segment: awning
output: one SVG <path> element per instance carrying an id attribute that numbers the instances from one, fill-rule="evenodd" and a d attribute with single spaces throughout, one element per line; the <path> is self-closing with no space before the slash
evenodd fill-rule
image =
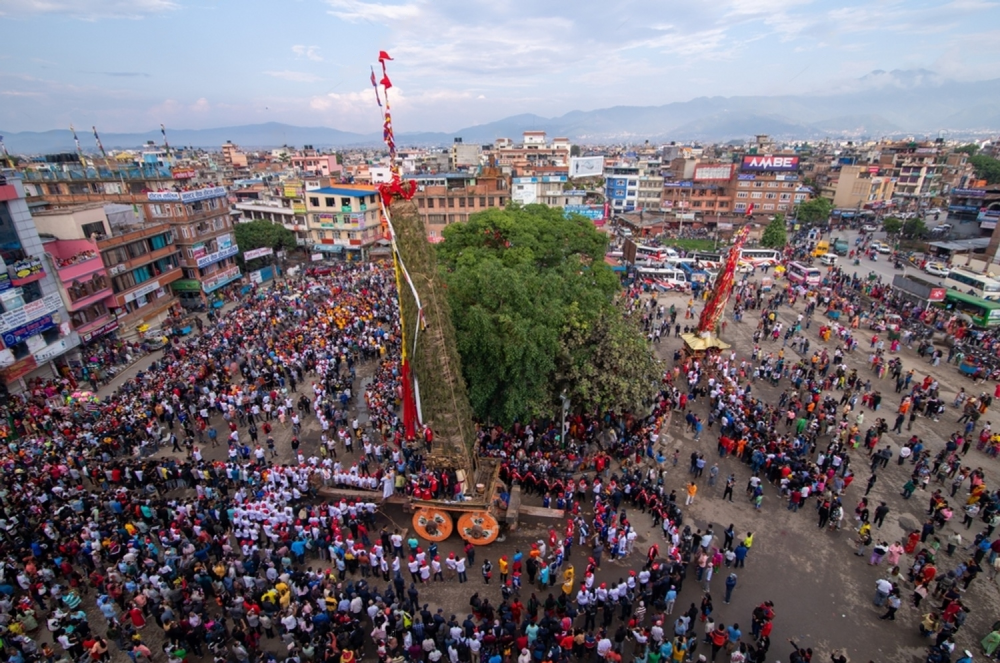
<path id="1" fill-rule="evenodd" d="M 192 279 L 181 279 L 171 283 L 170 286 L 174 291 L 183 292 L 201 292 L 201 284 L 198 280 Z"/>

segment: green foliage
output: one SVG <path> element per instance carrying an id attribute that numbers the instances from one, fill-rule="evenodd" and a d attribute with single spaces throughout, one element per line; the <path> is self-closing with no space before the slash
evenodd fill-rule
<path id="1" fill-rule="evenodd" d="M 243 254 L 254 249 L 268 247 L 272 248 L 276 251 L 284 249 L 293 249 L 297 246 L 295 234 L 281 225 L 264 220 L 256 220 L 246 223 L 237 223 L 234 227 L 235 240 L 239 247 L 239 260 L 243 263 Z M 250 265 L 266 265 L 269 261 L 269 256 L 250 260 Z"/>
<path id="2" fill-rule="evenodd" d="M 571 145 L 570 156 L 575 157 L 579 157 L 581 153 L 581 149 L 579 145 Z"/>
<path id="3" fill-rule="evenodd" d="M 968 159 L 969 163 L 973 166 L 976 176 L 981 179 L 985 179 L 988 184 L 995 184 L 1000 183 L 1000 161 L 992 157 L 985 155 L 975 155 Z"/>
<path id="4" fill-rule="evenodd" d="M 883 220 L 883 230 L 888 234 L 892 235 L 900 232 L 903 227 L 903 223 L 899 218 L 893 217 L 888 217 Z"/>
<path id="5" fill-rule="evenodd" d="M 559 395 L 565 390 L 575 409 L 586 410 L 639 408 L 653 392 L 659 370 L 641 330 L 614 304 L 620 289 L 618 278 L 603 261 L 607 239 L 582 217 L 565 218 L 561 211 L 539 205 L 494 209 L 471 215 L 468 222 L 446 227 L 445 240 L 436 249 L 445 276 L 459 353 L 473 411 L 480 420 L 505 424 L 538 416 L 553 416 L 559 407 Z"/>
<path id="6" fill-rule="evenodd" d="M 787 245 L 787 237 L 786 222 L 783 214 L 777 213 L 775 217 L 765 228 L 762 234 L 760 245 L 767 248 L 782 249 Z"/>
<path id="7" fill-rule="evenodd" d="M 912 218 L 907 220 L 906 220 L 902 227 L 902 232 L 903 236 L 912 239 L 919 239 L 925 236 L 929 232 L 923 219 L 919 218 Z"/>
<path id="8" fill-rule="evenodd" d="M 827 222 L 833 210 L 833 204 L 830 200 L 819 197 L 799 205 L 796 214 L 796 219 L 801 223 L 807 225 Z"/>
<path id="9" fill-rule="evenodd" d="M 977 154 L 980 149 L 978 145 L 974 144 L 969 144 L 961 146 L 955 149 L 955 152 L 968 154 L 969 156 L 973 156 Z"/>

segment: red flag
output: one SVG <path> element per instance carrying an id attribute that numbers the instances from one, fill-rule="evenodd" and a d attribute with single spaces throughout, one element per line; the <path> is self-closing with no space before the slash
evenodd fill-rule
<path id="1" fill-rule="evenodd" d="M 746 216 L 750 216 L 753 214 L 754 208 L 754 203 L 750 203 L 746 211 Z"/>
<path id="2" fill-rule="evenodd" d="M 381 51 L 380 50 L 378 59 L 380 62 L 384 62 L 386 60 L 391 60 L 394 58 L 392 58 L 388 55 L 386 51 Z"/>
<path id="3" fill-rule="evenodd" d="M 387 75 L 384 75 L 381 81 L 381 83 L 385 89 L 388 89 L 392 87 L 391 81 L 389 79 Z"/>

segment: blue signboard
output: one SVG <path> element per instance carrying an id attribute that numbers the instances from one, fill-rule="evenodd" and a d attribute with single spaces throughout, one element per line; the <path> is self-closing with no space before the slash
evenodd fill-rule
<path id="1" fill-rule="evenodd" d="M 564 213 L 567 217 L 572 214 L 580 215 L 588 218 L 592 220 L 600 220 L 604 218 L 604 210 L 602 205 L 568 205 L 564 207 Z"/>
<path id="2" fill-rule="evenodd" d="M 6 347 L 10 348 L 26 340 L 31 337 L 54 328 L 56 325 L 51 314 L 47 314 L 21 327 L 10 330 L 3 334 L 3 341 Z"/>

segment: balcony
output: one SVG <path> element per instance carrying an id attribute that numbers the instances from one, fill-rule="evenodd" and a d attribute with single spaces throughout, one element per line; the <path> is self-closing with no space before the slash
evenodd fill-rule
<path id="1" fill-rule="evenodd" d="M 82 278 L 99 271 L 104 271 L 104 264 L 100 257 L 95 251 L 90 255 L 82 255 L 78 257 L 74 257 L 74 261 L 67 264 L 62 264 L 67 262 L 58 258 L 54 258 L 57 273 L 61 282 L 68 283 Z"/>

